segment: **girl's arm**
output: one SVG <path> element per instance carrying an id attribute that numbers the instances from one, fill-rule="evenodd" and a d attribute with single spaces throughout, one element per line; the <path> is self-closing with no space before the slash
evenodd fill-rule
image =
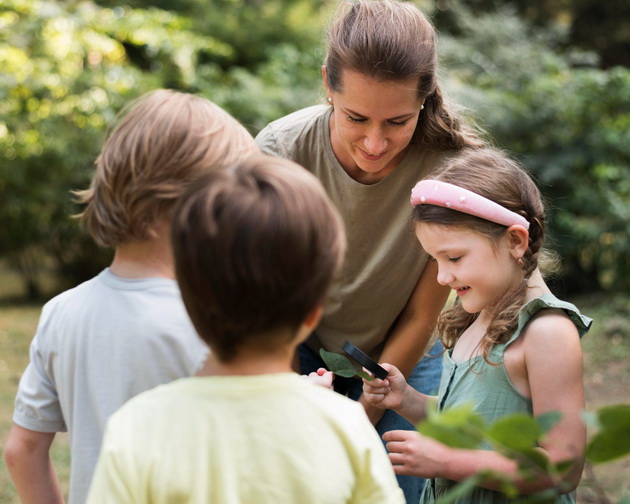
<path id="1" fill-rule="evenodd" d="M 408 474 L 428 478 L 437 477 L 460 481 L 487 469 L 512 478 L 520 493 L 529 494 L 561 485 L 563 494 L 577 488 L 583 467 L 586 438 L 586 429 L 580 415 L 584 407 L 582 365 L 582 356 L 578 333 L 572 322 L 564 315 L 543 312 L 542 316 L 536 317 L 517 341 L 518 345 L 510 355 L 506 351 L 506 366 L 508 373 L 515 383 L 520 383 L 519 377 L 524 377 L 529 390 L 519 390 L 525 395 L 531 395 L 535 415 L 557 410 L 563 414 L 562 420 L 552 429 L 541 443 L 539 449 L 554 462 L 569 460 L 575 461 L 566 472 L 556 477 L 539 477 L 527 482 L 518 476 L 516 463 L 496 452 L 483 450 L 469 450 L 453 449 L 413 431 L 392 431 L 383 435 L 396 474 Z M 481 486 L 495 490 L 499 490 L 498 481 L 490 481 Z M 520 375 L 515 377 L 512 372 L 516 370 Z"/>
<path id="2" fill-rule="evenodd" d="M 385 380 L 375 379 L 372 381 L 363 380 L 363 397 L 370 404 L 381 409 L 391 409 L 406 419 L 412 424 L 416 424 L 425 418 L 427 404 L 431 401 L 435 401 L 436 397 L 423 394 L 407 384 L 403 375 L 396 367 L 386 363 L 381 364 L 388 372 L 388 376 Z"/>
<path id="3" fill-rule="evenodd" d="M 447 300 L 450 289 L 437 283 L 437 264 L 432 261 L 428 261 L 405 307 L 401 313 L 385 345 L 379 361 L 392 364 L 407 378 L 426 351 L 434 329 L 437 319 Z M 369 403 L 362 395 L 359 399 L 374 424 L 379 420 L 384 411 Z"/>

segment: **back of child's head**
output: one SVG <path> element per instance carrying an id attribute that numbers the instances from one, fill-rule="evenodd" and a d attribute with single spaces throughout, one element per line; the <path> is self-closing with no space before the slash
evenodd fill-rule
<path id="1" fill-rule="evenodd" d="M 310 313 L 322 304 L 334 275 L 341 264 L 345 249 L 345 236 L 342 220 L 318 180 L 304 168 L 288 160 L 260 155 L 236 163 L 223 170 L 216 170 L 197 181 L 186 194 L 177 208 L 172 226 L 172 240 L 177 278 L 187 310 L 198 333 L 209 345 L 218 359 L 224 362 L 230 361 L 244 348 L 253 349 L 262 353 L 275 350 L 292 341 L 297 331 Z"/>
<path id="2" fill-rule="evenodd" d="M 523 281 L 517 289 L 502 298 L 497 305 L 490 310 L 493 320 L 480 347 L 485 357 L 492 345 L 505 339 L 515 329 L 520 309 L 524 303 L 527 290 L 527 280 L 541 264 L 549 270 L 554 268 L 554 256 L 542 249 L 545 236 L 545 210 L 541 193 L 527 171 L 505 153 L 496 149 L 465 149 L 461 154 L 447 161 L 431 179 L 452 184 L 473 192 L 500 205 L 506 209 L 525 218 L 528 224 L 528 247 L 519 263 L 523 271 Z M 419 223 L 428 223 L 446 226 L 455 229 L 467 229 L 481 234 L 495 242 L 504 235 L 508 227 L 455 209 L 457 205 L 417 204 L 414 209 L 414 220 Z M 468 314 L 457 303 L 452 309 L 444 313 L 438 323 L 438 329 L 446 347 L 451 348 L 463 330 L 474 321 L 478 314 Z"/>
<path id="3" fill-rule="evenodd" d="M 96 170 L 89 190 L 77 192 L 79 202 L 87 205 L 80 216 L 94 240 L 100 245 L 112 248 L 125 243 L 146 240 L 155 235 L 155 224 L 162 219 L 169 219 L 175 203 L 192 181 L 205 172 L 240 159 L 257 151 L 253 139 L 243 126 L 220 107 L 201 97 L 176 91 L 162 89 L 147 93 L 131 103 L 120 112 L 118 124 L 109 136 L 96 162 Z"/>

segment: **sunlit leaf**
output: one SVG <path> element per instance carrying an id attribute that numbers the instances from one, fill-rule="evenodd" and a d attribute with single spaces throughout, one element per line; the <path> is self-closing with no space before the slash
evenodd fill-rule
<path id="1" fill-rule="evenodd" d="M 614 405 L 602 408 L 598 412 L 598 417 L 600 429 L 590 441 L 587 448 L 587 457 L 591 462 L 596 463 L 608 462 L 626 455 L 630 453 L 630 405 Z"/>
<path id="2" fill-rule="evenodd" d="M 542 430 L 536 419 L 529 415 L 525 414 L 514 414 L 499 419 L 487 430 L 488 437 L 496 443 L 507 448 L 507 449 L 516 451 L 528 449 L 536 445 L 538 440 L 542 433 Z"/>
<path id="3" fill-rule="evenodd" d="M 472 449 L 477 448 L 483 439 L 483 430 L 485 422 L 478 414 L 474 413 L 472 405 L 468 403 L 459 406 L 447 409 L 441 412 L 437 412 L 429 413 L 426 420 L 420 423 L 417 428 L 420 433 L 455 448 L 459 448 Z"/>
<path id="4" fill-rule="evenodd" d="M 548 433 L 562 418 L 562 413 L 558 411 L 550 411 L 537 416 L 536 418 L 541 428 L 543 433 Z"/>

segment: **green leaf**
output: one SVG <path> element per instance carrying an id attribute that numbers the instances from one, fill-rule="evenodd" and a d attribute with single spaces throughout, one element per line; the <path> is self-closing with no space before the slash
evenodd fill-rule
<path id="1" fill-rule="evenodd" d="M 367 381 L 373 381 L 375 378 L 371 375 L 367 373 L 364 371 L 358 371 L 357 374 L 360 377 L 366 380 Z"/>
<path id="2" fill-rule="evenodd" d="M 427 419 L 420 423 L 417 427 L 418 431 L 422 434 L 432 438 L 448 446 L 455 448 L 474 449 L 478 447 L 483 438 L 484 421 L 482 417 L 473 412 L 472 405 L 469 403 L 461 405 L 438 412 L 427 411 Z"/>
<path id="3" fill-rule="evenodd" d="M 602 408 L 597 413 L 600 429 L 590 441 L 587 447 L 587 459 L 593 463 L 598 463 L 607 462 L 621 457 L 630 453 L 630 405 L 615 405 Z"/>
<path id="4" fill-rule="evenodd" d="M 327 351 L 322 348 L 320 351 L 320 356 L 330 371 L 331 371 L 336 375 L 349 378 L 358 376 L 372 382 L 374 378 L 363 371 L 357 371 L 357 370 L 349 359 L 343 355 Z"/>
<path id="5" fill-rule="evenodd" d="M 531 473 L 536 477 L 540 477 L 540 471 L 549 472 L 551 462 L 545 453 L 535 448 L 528 448 L 530 449 L 525 449 L 518 452 L 519 462 L 519 469 L 525 474 L 531 470 L 537 470 Z"/>
<path id="6" fill-rule="evenodd" d="M 518 502 L 521 504 L 525 503 L 528 504 L 551 504 L 555 503 L 558 495 L 557 491 L 553 489 L 548 489 L 543 491 L 530 495 L 526 497 L 520 497 Z"/>
<path id="7" fill-rule="evenodd" d="M 484 475 L 478 474 L 466 479 L 460 483 L 455 485 L 447 492 L 439 498 L 440 504 L 452 504 L 461 499 L 465 499 L 484 479 Z"/>
<path id="8" fill-rule="evenodd" d="M 562 418 L 562 413 L 558 411 L 550 411 L 537 416 L 536 418 L 544 434 L 548 433 Z"/>
<path id="9" fill-rule="evenodd" d="M 528 449 L 537 445 L 538 440 L 542 434 L 542 430 L 535 418 L 525 414 L 516 414 L 500 418 L 489 428 L 487 434 L 490 439 L 499 445 L 513 451 L 519 451 Z"/>

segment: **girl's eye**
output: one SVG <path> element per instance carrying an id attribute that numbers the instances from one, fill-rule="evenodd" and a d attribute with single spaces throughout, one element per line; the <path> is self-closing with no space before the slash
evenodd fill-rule
<path id="1" fill-rule="evenodd" d="M 403 120 L 405 121 L 389 121 L 389 125 L 390 124 L 393 126 L 405 126 L 403 125 L 407 124 L 408 120 Z"/>
<path id="2" fill-rule="evenodd" d="M 448 261 L 456 263 L 460 261 L 461 257 L 450 257 L 449 256 Z"/>

